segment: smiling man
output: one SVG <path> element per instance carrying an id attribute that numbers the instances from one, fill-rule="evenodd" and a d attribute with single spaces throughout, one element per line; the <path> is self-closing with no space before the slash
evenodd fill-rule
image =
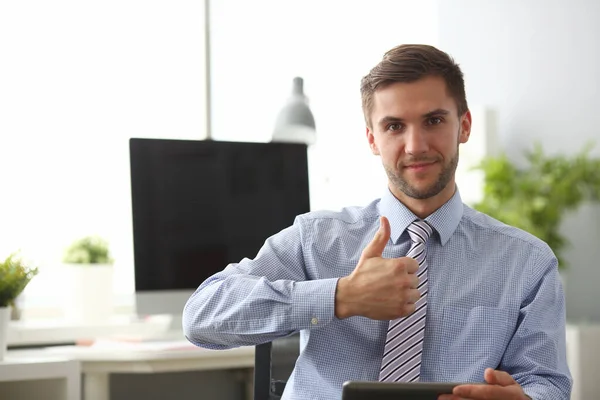
<path id="1" fill-rule="evenodd" d="M 454 176 L 458 161 L 458 145 L 468 141 L 471 124 L 471 116 L 464 103 L 459 111 L 457 102 L 449 94 L 444 78 L 437 76 L 427 76 L 413 82 L 391 82 L 372 94 L 367 88 L 368 82 L 364 83 L 365 111 L 368 120 L 367 137 L 373 153 L 381 156 L 384 168 L 388 176 L 391 190 L 395 197 L 421 218 L 425 218 L 452 197 L 455 191 Z"/>
<path id="2" fill-rule="evenodd" d="M 503 224 L 463 204 L 455 180 L 460 145 L 468 142 L 472 117 L 467 106 L 462 71 L 446 53 L 427 45 L 403 45 L 390 50 L 362 81 L 361 88 L 367 140 L 373 154 L 380 156 L 389 180 L 381 198 L 364 207 L 348 207 L 338 212 L 320 211 L 298 216 L 293 225 L 268 239 L 256 257 L 229 266 L 201 284 L 185 306 L 183 324 L 187 339 L 199 346 L 214 349 L 260 344 L 299 331 L 301 335 L 301 352 L 282 399 L 340 399 L 343 382 L 350 380 L 397 382 L 465 382 L 440 399 L 570 399 L 571 379 L 566 361 L 564 296 L 558 273 L 556 257 L 544 242 L 521 230 Z"/>

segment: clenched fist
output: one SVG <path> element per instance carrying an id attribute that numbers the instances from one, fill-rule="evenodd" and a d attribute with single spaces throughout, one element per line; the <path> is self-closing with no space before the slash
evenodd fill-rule
<path id="1" fill-rule="evenodd" d="M 377 320 L 391 320 L 409 315 L 415 311 L 415 303 L 421 297 L 417 288 L 419 280 L 416 274 L 418 267 L 417 261 L 409 257 L 393 258 L 383 258 L 382 254 L 390 238 L 390 225 L 386 217 L 380 217 L 380 227 L 375 236 L 363 251 L 357 266 L 350 275 L 339 279 L 336 292 L 335 303 L 335 316 L 341 319 L 353 316 L 362 316 Z"/>

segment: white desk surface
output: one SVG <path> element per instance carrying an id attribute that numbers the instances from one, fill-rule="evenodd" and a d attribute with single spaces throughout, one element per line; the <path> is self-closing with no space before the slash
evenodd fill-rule
<path id="1" fill-rule="evenodd" d="M 252 368 L 254 364 L 254 347 L 243 347 L 226 350 L 209 350 L 196 347 L 186 341 L 152 342 L 131 343 L 107 341 L 100 341 L 91 346 L 58 346 L 35 349 L 15 350 L 8 350 L 8 356 L 35 360 L 60 357 L 80 361 L 83 373 L 147 373 L 173 371 L 208 370 L 238 368 Z"/>
<path id="2" fill-rule="evenodd" d="M 7 342 L 9 346 L 49 345 L 75 342 L 81 339 L 92 339 L 117 335 L 137 337 L 144 339 L 162 338 L 166 335 L 173 316 L 164 316 L 160 315 L 141 319 L 134 316 L 118 315 L 106 323 L 86 324 L 65 320 L 11 321 L 7 333 Z"/>

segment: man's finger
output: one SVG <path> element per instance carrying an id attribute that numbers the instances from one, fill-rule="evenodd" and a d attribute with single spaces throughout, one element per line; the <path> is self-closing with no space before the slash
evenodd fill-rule
<path id="1" fill-rule="evenodd" d="M 499 387 L 494 385 L 478 384 L 465 384 L 457 386 L 453 390 L 453 395 L 454 395 L 460 398 L 468 398 L 479 399 L 494 400 L 498 399 L 498 389 L 502 389 Z"/>
<path id="2" fill-rule="evenodd" d="M 377 257 L 381 257 L 386 245 L 390 239 L 391 231 L 390 225 L 388 219 L 383 216 L 380 219 L 380 227 L 372 240 L 363 251 L 362 254 L 361 259 L 365 259 Z"/>
<path id="3" fill-rule="evenodd" d="M 484 373 L 484 378 L 487 383 L 502 386 L 507 386 L 515 384 L 516 382 L 511 375 L 504 371 L 496 370 L 491 369 L 493 368 L 487 368 Z"/>
<path id="4" fill-rule="evenodd" d="M 437 400 L 470 400 L 472 399 L 468 399 L 456 396 L 457 395 L 443 394 L 445 395 L 440 395 Z"/>
<path id="5" fill-rule="evenodd" d="M 416 274 L 418 271 L 419 266 L 418 262 L 414 259 L 410 258 L 405 258 L 405 264 L 407 273 L 412 274 Z"/>

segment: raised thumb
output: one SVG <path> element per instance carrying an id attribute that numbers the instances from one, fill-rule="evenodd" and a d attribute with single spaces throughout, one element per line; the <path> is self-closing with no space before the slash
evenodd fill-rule
<path id="1" fill-rule="evenodd" d="M 389 222 L 387 218 L 381 215 L 380 220 L 380 226 L 374 237 L 370 243 L 366 246 L 362 253 L 361 258 L 362 259 L 378 257 L 381 257 L 386 245 L 390 238 L 391 230 Z"/>

